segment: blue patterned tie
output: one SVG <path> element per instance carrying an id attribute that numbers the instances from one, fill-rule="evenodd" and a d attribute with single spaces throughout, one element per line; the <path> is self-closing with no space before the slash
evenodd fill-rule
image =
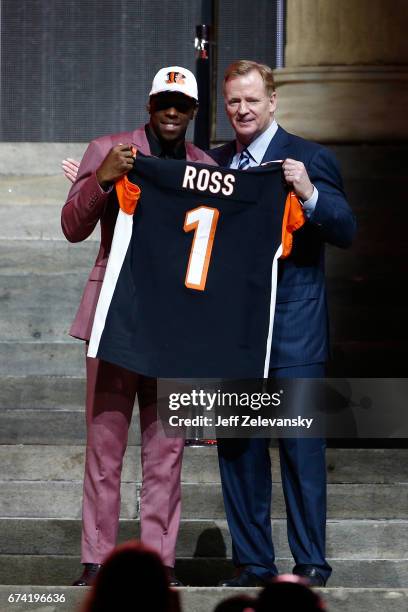
<path id="1" fill-rule="evenodd" d="M 246 170 L 248 167 L 250 163 L 250 155 L 247 149 L 246 148 L 242 150 L 239 160 L 238 167 L 239 170 Z"/>

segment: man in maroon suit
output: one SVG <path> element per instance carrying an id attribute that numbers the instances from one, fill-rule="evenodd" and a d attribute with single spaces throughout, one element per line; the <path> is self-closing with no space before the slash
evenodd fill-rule
<path id="1" fill-rule="evenodd" d="M 140 413 L 142 474 L 141 507 L 141 540 L 158 552 L 168 569 L 170 583 L 174 586 L 181 584 L 174 575 L 175 549 L 181 510 L 180 474 L 184 442 L 183 438 L 165 438 L 159 434 L 156 412 L 156 381 L 97 359 L 86 358 L 87 385 L 86 404 L 87 442 L 83 497 L 82 552 L 83 574 L 73 585 L 86 586 L 93 582 L 105 558 L 116 545 L 120 508 L 120 485 L 122 464 L 134 402 L 137 393 Z M 80 164 L 77 177 L 71 188 L 62 211 L 62 229 L 69 242 L 78 242 L 88 238 L 100 221 L 101 243 L 95 264 L 88 279 L 78 311 L 70 331 L 71 336 L 88 341 L 110 250 L 118 208 L 114 183 L 130 170 L 133 164 L 132 146 L 147 155 L 215 164 L 213 160 L 195 146 L 185 141 L 185 135 L 189 122 L 195 116 L 198 102 L 196 79 L 188 69 L 175 66 L 161 69 L 154 78 L 148 104 L 150 119 L 148 124 L 133 131 L 100 137 L 90 143 Z M 68 164 L 63 165 L 67 176 L 74 180 L 77 168 Z"/>

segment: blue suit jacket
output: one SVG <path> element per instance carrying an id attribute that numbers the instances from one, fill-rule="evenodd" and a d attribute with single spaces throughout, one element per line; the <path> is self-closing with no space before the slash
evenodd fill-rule
<path id="1" fill-rule="evenodd" d="M 319 194 L 315 210 L 304 226 L 295 232 L 292 252 L 289 258 L 279 261 L 277 296 L 270 367 L 275 368 L 323 362 L 328 358 L 328 317 L 325 284 L 324 263 L 324 242 L 344 248 L 350 246 L 356 227 L 355 219 L 346 200 L 338 164 L 333 154 L 326 148 L 293 135 L 279 127 L 269 145 L 262 162 L 290 158 L 303 162 L 311 181 L 318 190 Z M 228 167 L 235 153 L 235 140 L 207 153 L 221 166 Z"/>

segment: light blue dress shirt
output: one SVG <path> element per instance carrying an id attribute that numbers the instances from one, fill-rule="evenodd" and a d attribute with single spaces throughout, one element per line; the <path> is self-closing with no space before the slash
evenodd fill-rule
<path id="1" fill-rule="evenodd" d="M 238 168 L 241 152 L 246 148 L 250 156 L 249 159 L 249 167 L 252 167 L 260 165 L 268 147 L 278 128 L 278 125 L 275 119 L 274 119 L 268 128 L 263 132 L 246 147 L 238 141 L 236 141 L 236 148 L 237 152 L 234 156 L 230 165 L 230 168 L 236 169 Z M 306 216 L 309 219 L 314 210 L 318 199 L 318 191 L 314 185 L 313 187 L 313 192 L 311 197 L 307 200 L 301 203 Z"/>

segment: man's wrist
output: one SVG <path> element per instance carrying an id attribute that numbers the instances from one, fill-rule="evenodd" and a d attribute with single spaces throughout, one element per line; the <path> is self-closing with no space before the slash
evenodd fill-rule
<path id="1" fill-rule="evenodd" d="M 301 204 L 307 218 L 310 218 L 316 206 L 318 198 L 318 191 L 315 186 L 312 185 L 313 188 L 311 196 L 308 199 L 304 200 L 300 199 Z"/>
<path id="2" fill-rule="evenodd" d="M 314 191 L 314 187 L 315 186 L 311 185 L 310 189 L 306 192 L 299 198 L 304 202 L 306 202 L 312 198 Z"/>
<path id="3" fill-rule="evenodd" d="M 103 191 L 109 191 L 112 185 L 112 182 L 108 181 L 102 177 L 98 171 L 96 173 L 96 178 L 99 185 Z"/>

